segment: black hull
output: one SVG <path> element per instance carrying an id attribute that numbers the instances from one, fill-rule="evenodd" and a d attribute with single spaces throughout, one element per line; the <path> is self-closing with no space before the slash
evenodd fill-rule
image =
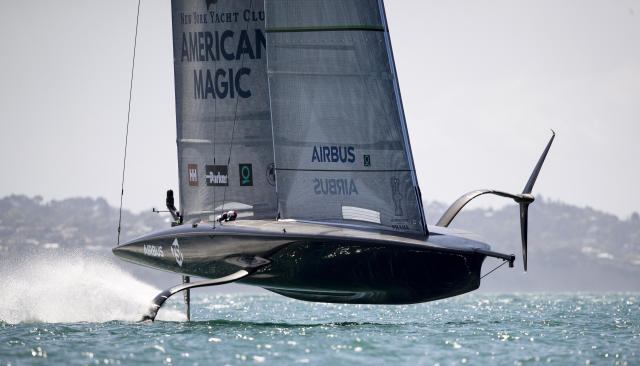
<path id="1" fill-rule="evenodd" d="M 115 254 L 125 260 L 162 270 L 206 278 L 220 278 L 244 268 L 257 268 L 255 272 L 237 282 L 261 287 L 282 295 L 306 301 L 368 304 L 403 304 L 425 302 L 457 295 L 477 289 L 480 284 L 480 270 L 486 255 L 482 251 L 488 249 L 487 245 L 466 238 L 432 234 L 429 239 L 404 238 L 393 235 L 347 230 L 328 231 L 323 227 L 289 225 L 287 230 L 271 225 L 263 227 L 230 225 L 220 228 L 180 228 L 144 237 L 114 249 Z M 457 247 L 445 246 L 441 243 L 448 244 L 465 244 Z"/>
<path id="2" fill-rule="evenodd" d="M 370 245 L 349 241 L 335 242 L 301 241 L 288 245 L 270 257 L 271 263 L 260 269 L 253 275 L 237 282 L 259 286 L 285 296 L 301 300 L 340 303 L 377 304 L 403 304 L 425 302 L 462 294 L 477 289 L 480 284 L 480 272 L 485 256 L 477 253 L 455 253 L 437 250 L 430 250 L 394 245 Z"/>

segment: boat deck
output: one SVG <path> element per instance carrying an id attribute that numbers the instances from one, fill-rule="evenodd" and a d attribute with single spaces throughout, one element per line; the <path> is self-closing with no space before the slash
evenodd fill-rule
<path id="1" fill-rule="evenodd" d="M 291 220 L 240 220 L 221 223 L 216 223 L 215 229 L 212 222 L 207 222 L 194 225 L 182 225 L 158 232 L 133 240 L 138 241 L 148 238 L 174 237 L 197 236 L 207 235 L 216 236 L 228 234 L 242 236 L 242 235 L 278 238 L 288 240 L 296 238 L 305 239 L 336 239 L 375 243 L 396 243 L 405 245 L 443 249 L 464 250 L 490 250 L 490 246 L 472 233 L 453 229 L 430 226 L 430 236 L 426 237 L 411 236 L 393 232 L 369 228 L 342 226 L 332 224 L 303 222 Z"/>

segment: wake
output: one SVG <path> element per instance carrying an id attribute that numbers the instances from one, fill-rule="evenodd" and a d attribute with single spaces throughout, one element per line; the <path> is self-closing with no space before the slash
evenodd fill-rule
<path id="1" fill-rule="evenodd" d="M 159 290 L 137 279 L 105 258 L 94 254 L 78 251 L 62 251 L 54 254 L 41 254 L 36 257 L 8 258 L 2 259 L 0 266 L 0 280 L 2 284 L 2 294 L 0 294 L 0 320 L 12 324 L 28 322 L 62 323 L 85 322 L 104 322 L 116 320 L 127 321 L 138 321 L 147 310 L 154 296 L 158 294 Z M 164 309 L 159 313 L 159 320 L 181 321 L 186 319 L 183 313 L 176 310 Z"/>

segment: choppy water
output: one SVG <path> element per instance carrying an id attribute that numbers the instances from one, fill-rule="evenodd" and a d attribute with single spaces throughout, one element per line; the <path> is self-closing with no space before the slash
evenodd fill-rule
<path id="1" fill-rule="evenodd" d="M 0 365 L 47 364 L 65 365 L 106 364 L 168 364 L 187 365 L 276 363 L 347 364 L 477 365 L 566 364 L 640 365 L 640 294 L 507 294 L 497 295 L 471 294 L 431 303 L 403 306 L 340 305 L 302 302 L 275 295 L 195 295 L 193 302 L 193 322 L 185 322 L 181 312 L 181 295 L 171 299 L 158 315 L 162 320 L 152 324 L 135 322 L 157 290 L 134 279 L 107 263 L 86 263 L 76 260 L 65 265 L 38 263 L 4 275 L 5 292 L 0 299 Z M 26 283 L 25 274 L 38 281 Z"/>

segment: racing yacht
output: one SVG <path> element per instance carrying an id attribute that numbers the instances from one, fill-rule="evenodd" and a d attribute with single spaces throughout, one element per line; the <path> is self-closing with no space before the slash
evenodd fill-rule
<path id="1" fill-rule="evenodd" d="M 405 304 L 425 302 L 462 294 L 479 288 L 483 261 L 488 257 L 498 258 L 513 267 L 515 255 L 495 252 L 474 234 L 447 228 L 460 210 L 472 199 L 488 193 L 512 199 L 520 206 L 523 264 L 527 267 L 527 209 L 534 200 L 532 189 L 555 136 L 551 137 L 521 194 L 487 189 L 472 191 L 456 201 L 435 225 L 427 225 L 403 108 L 383 2 L 377 0 L 172 0 L 173 41 L 180 209 L 176 208 L 173 191 L 167 191 L 166 205 L 173 218 L 172 227 L 137 238 L 112 249 L 120 259 L 183 276 L 183 283 L 165 290 L 155 298 L 145 320 L 153 320 L 166 299 L 183 290 L 189 307 L 188 289 L 234 282 L 257 286 L 288 297 L 308 301 L 368 304 Z M 204 280 L 191 283 L 191 275 Z"/>

